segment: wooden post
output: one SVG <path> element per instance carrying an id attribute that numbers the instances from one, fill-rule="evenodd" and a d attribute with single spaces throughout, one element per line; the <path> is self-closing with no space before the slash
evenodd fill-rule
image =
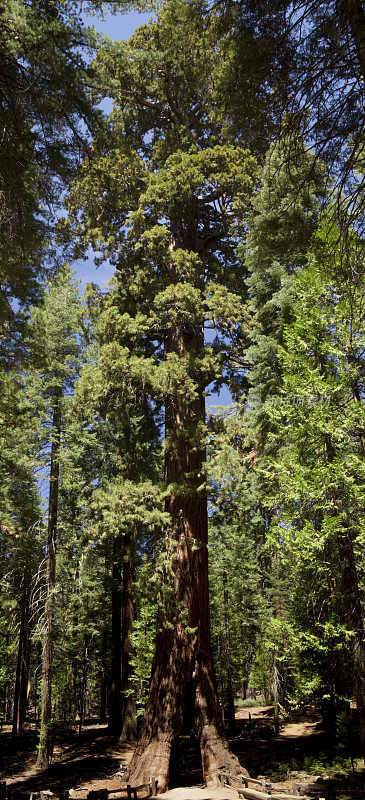
<path id="1" fill-rule="evenodd" d="M 157 782 L 155 778 L 153 777 L 151 777 L 151 792 L 152 796 L 156 796 L 157 792 Z"/>
<path id="2" fill-rule="evenodd" d="M 127 796 L 128 800 L 132 800 L 132 797 L 131 788 L 130 784 L 127 784 Z"/>

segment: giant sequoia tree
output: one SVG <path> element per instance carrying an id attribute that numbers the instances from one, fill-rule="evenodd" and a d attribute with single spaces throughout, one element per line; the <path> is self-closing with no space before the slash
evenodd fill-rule
<path id="1" fill-rule="evenodd" d="M 244 327 L 245 312 L 237 291 L 240 284 L 234 247 L 236 236 L 242 231 L 249 198 L 256 181 L 255 159 L 238 143 L 222 138 L 215 84 L 223 59 L 213 17 L 207 24 L 196 5 L 174 0 L 160 13 L 156 22 L 140 28 L 128 43 L 106 44 L 98 59 L 107 90 L 115 99 L 109 140 L 96 142 L 93 158 L 85 167 L 69 199 L 75 232 L 114 260 L 117 269 L 114 301 L 100 320 L 105 336 L 98 367 L 103 371 L 105 392 L 110 394 L 132 385 L 163 401 L 165 413 L 165 472 L 166 492 L 165 509 L 171 515 L 165 540 L 174 586 L 166 586 L 152 669 L 150 692 L 139 741 L 130 769 L 130 782 L 137 783 L 154 773 L 162 791 L 168 784 L 170 756 L 174 740 L 188 723 L 185 711 L 190 705 L 201 750 L 205 781 L 213 781 L 221 764 L 234 763 L 224 736 L 211 656 L 209 622 L 207 539 L 207 502 L 204 471 L 205 449 L 204 399 L 207 386 L 229 369 L 230 343 Z M 217 336 L 211 347 L 204 342 L 204 326 L 214 327 Z"/>

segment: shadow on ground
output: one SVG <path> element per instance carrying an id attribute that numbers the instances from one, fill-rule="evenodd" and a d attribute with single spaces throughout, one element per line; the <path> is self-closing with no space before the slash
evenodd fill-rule
<path id="1" fill-rule="evenodd" d="M 262 726 L 255 726 L 252 738 L 247 735 L 247 720 L 237 718 L 238 730 L 244 734 L 241 739 L 239 734 L 232 743 L 232 748 L 239 759 L 253 777 L 259 774 L 266 775 L 270 774 L 271 768 L 279 763 L 287 763 L 298 760 L 300 762 L 309 757 L 314 757 L 319 751 L 327 749 L 326 735 L 323 729 L 321 716 L 313 713 L 305 714 L 299 714 L 289 722 L 281 726 L 279 734 L 274 734 L 272 727 L 264 725 L 266 720 L 271 716 L 270 709 L 256 709 L 255 717 L 262 722 Z"/>
<path id="2" fill-rule="evenodd" d="M 15 746 L 10 733 L 1 733 L 0 764 L 0 770 L 14 788 L 20 788 L 25 791 L 37 791 L 48 788 L 52 791 L 75 788 L 88 781 L 107 778 L 116 773 L 120 766 L 126 751 L 119 746 L 117 737 L 111 737 L 106 734 L 106 728 L 101 726 L 83 732 L 61 749 L 56 747 L 54 761 L 47 770 L 35 770 L 36 750 L 37 737 L 35 731 L 26 731 Z"/>

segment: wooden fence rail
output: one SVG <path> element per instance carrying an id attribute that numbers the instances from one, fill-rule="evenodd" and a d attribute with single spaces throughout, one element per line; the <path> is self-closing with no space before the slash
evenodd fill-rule
<path id="1" fill-rule="evenodd" d="M 293 796 L 301 800 L 310 800 L 310 798 L 308 797 L 290 794 L 286 790 L 282 793 L 271 790 L 271 785 L 270 781 L 253 779 L 244 775 L 234 776 L 227 772 L 219 771 L 219 778 L 222 785 L 227 786 L 231 786 L 231 781 L 235 782 L 239 786 L 230 787 L 235 789 L 242 798 L 243 796 L 247 800 L 293 800 Z M 260 786 L 262 790 L 252 789 L 247 785 L 252 782 L 255 786 Z"/>
<path id="2" fill-rule="evenodd" d="M 340 786 L 336 786 L 330 781 L 322 781 L 316 784 L 310 784 L 302 782 L 294 782 L 291 789 L 276 787 L 272 787 L 271 782 L 265 779 L 255 779 L 242 775 L 234 776 L 222 769 L 218 773 L 220 782 L 222 785 L 233 788 L 237 791 L 239 795 L 247 800 L 296 800 L 313 800 L 316 798 L 319 800 L 338 800 L 341 798 L 346 798 L 360 800 L 365 800 L 365 789 L 347 789 Z M 253 784 L 257 789 L 250 788 L 249 784 Z M 237 785 L 232 786 L 232 782 Z"/>

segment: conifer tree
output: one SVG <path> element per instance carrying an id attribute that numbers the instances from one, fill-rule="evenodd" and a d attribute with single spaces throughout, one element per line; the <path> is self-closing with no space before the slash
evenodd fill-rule
<path id="1" fill-rule="evenodd" d="M 40 438 L 47 457 L 46 464 L 49 471 L 49 488 L 46 556 L 45 595 L 42 665 L 42 689 L 40 738 L 37 764 L 42 767 L 48 765 L 51 754 L 52 741 L 51 732 L 51 696 L 54 602 L 54 597 L 56 574 L 56 546 L 62 430 L 63 409 L 67 393 L 71 390 L 80 368 L 80 345 L 77 339 L 80 323 L 80 304 L 78 298 L 78 282 L 73 280 L 69 268 L 65 267 L 60 272 L 55 281 L 46 288 L 42 304 L 33 310 L 30 326 L 30 335 L 33 340 L 33 369 L 28 373 L 27 390 L 32 396 L 40 418 Z"/>
<path id="2" fill-rule="evenodd" d="M 108 700 L 110 733 L 120 735 L 122 741 L 134 741 L 136 737 L 136 715 L 131 684 L 131 675 L 133 651 L 132 638 L 134 615 L 134 601 L 132 585 L 139 556 L 155 533 L 156 526 L 163 523 L 164 515 L 157 509 L 158 503 L 162 504 L 161 485 L 161 446 L 160 433 L 148 398 L 135 392 L 131 386 L 124 392 L 112 390 L 106 382 L 102 359 L 103 347 L 110 337 L 104 323 L 115 302 L 115 286 L 94 306 L 90 352 L 76 390 L 76 406 L 80 424 L 87 426 L 87 436 L 93 435 L 99 451 L 93 460 L 89 483 L 93 487 L 89 503 L 91 507 L 90 530 L 97 529 L 98 541 L 104 543 L 110 561 L 111 627 L 111 649 Z M 85 460 L 81 457 L 79 469 Z"/>
<path id="3" fill-rule="evenodd" d="M 70 197 L 69 210 L 80 211 L 73 228 L 117 264 L 117 287 L 114 304 L 101 320 L 108 338 L 100 352 L 100 366 L 110 393 L 131 385 L 164 403 L 166 434 L 165 480 L 168 488 L 165 510 L 171 517 L 166 543 L 175 572 L 173 584 L 175 599 L 157 634 L 149 698 L 138 744 L 131 764 L 130 781 L 138 783 L 154 772 L 162 790 L 167 786 L 171 748 L 182 727 L 185 696 L 194 697 L 195 723 L 200 744 L 205 781 L 216 780 L 219 766 L 224 762 L 236 768 L 225 741 L 215 683 L 210 646 L 207 547 L 207 503 L 204 472 L 205 451 L 204 391 L 213 379 L 221 380 L 230 360 L 228 343 L 246 316 L 238 293 L 237 259 L 234 250 L 235 237 L 242 228 L 256 176 L 255 160 L 240 144 L 222 139 L 220 124 L 215 121 L 219 103 L 214 94 L 214 74 L 220 69 L 222 58 L 214 18 L 205 21 L 196 5 L 176 1 L 160 11 L 156 22 L 140 28 L 128 43 L 106 44 L 99 56 L 99 72 L 104 78 L 105 90 L 116 99 L 109 142 L 95 142 L 95 155 L 90 167 L 86 166 Z M 204 345 L 204 324 L 213 320 L 214 328 L 227 337 L 224 347 L 217 338 L 214 347 Z"/>
<path id="4" fill-rule="evenodd" d="M 34 468 L 38 449 L 37 427 L 34 417 L 34 409 L 24 390 L 24 376 L 22 366 L 18 365 L 8 373 L 2 372 L 0 376 L 1 386 L 0 417 L 0 473 L 1 477 L 0 506 L 1 522 L 0 531 L 1 545 L 2 623 L 0 633 L 0 645 L 2 656 L 0 691 L 4 691 L 4 701 L 12 695 L 13 709 L 13 736 L 21 730 L 24 721 L 30 650 L 30 604 L 31 582 L 40 560 L 40 546 L 37 527 L 41 517 L 41 508 L 36 475 Z M 9 630 L 13 635 L 9 642 Z M 16 641 L 17 653 L 13 653 Z"/>
<path id="5" fill-rule="evenodd" d="M 245 435 L 244 417 L 237 406 L 231 406 L 226 411 L 213 415 L 210 423 L 212 431 L 209 448 L 208 472 L 210 483 L 210 562 L 213 648 L 219 675 L 229 729 L 233 732 L 235 728 L 235 713 L 234 700 L 237 694 L 245 698 L 257 643 L 263 634 L 263 624 L 267 602 L 262 585 L 262 565 L 259 557 L 265 543 L 265 533 L 260 516 L 257 512 L 260 500 L 253 495 L 251 489 L 252 482 L 249 443 Z"/>
<path id="6" fill-rule="evenodd" d="M 250 488 L 256 503 L 255 514 L 261 518 L 261 528 L 264 541 L 272 520 L 276 513 L 276 504 L 272 499 L 272 486 L 267 480 L 265 470 L 266 459 L 275 448 L 277 431 L 270 410 L 282 386 L 282 370 L 278 354 L 283 340 L 284 326 L 291 320 L 294 287 L 296 276 L 305 262 L 318 221 L 324 174 L 323 169 L 302 141 L 298 144 L 295 157 L 290 156 L 290 142 L 285 140 L 270 145 L 262 173 L 261 187 L 254 201 L 246 252 L 241 252 L 248 266 L 249 276 L 247 280 L 253 319 L 251 345 L 243 354 L 243 362 L 248 368 L 247 377 L 251 386 L 246 403 L 247 421 L 243 427 L 243 434 L 251 445 L 252 470 L 250 480 Z M 287 615 L 286 606 L 287 602 L 284 575 L 280 567 L 280 546 L 274 547 L 272 540 L 266 554 L 271 559 L 267 590 L 272 619 L 269 623 L 278 632 Z M 276 635 L 277 647 L 272 657 L 268 654 L 276 696 L 281 705 L 285 702 L 286 666 L 283 647 Z M 275 662 L 281 661 L 281 681 L 274 680 L 274 672 L 278 675 Z"/>
<path id="7" fill-rule="evenodd" d="M 262 173 L 261 187 L 255 199 L 247 243 L 246 261 L 249 271 L 248 283 L 255 323 L 251 337 L 252 345 L 247 354 L 247 361 L 253 364 L 249 374 L 257 398 L 263 402 L 268 395 L 272 396 L 280 386 L 281 378 L 277 354 L 282 339 L 284 326 L 290 319 L 294 276 L 304 263 L 318 222 L 321 196 L 324 190 L 323 183 L 324 171 L 302 141 L 295 158 L 289 159 L 289 142 L 285 141 L 270 145 Z"/>
<path id="8" fill-rule="evenodd" d="M 283 369 L 283 405 L 272 409 L 272 416 L 281 425 L 285 414 L 286 443 L 278 435 L 276 443 L 280 448 L 269 469 L 270 474 L 273 466 L 279 479 L 279 492 L 285 494 L 291 530 L 298 528 L 298 542 L 303 524 L 294 521 L 302 516 L 305 520 L 304 527 L 312 532 L 312 542 L 318 542 L 334 559 L 334 571 L 340 578 L 341 593 L 338 599 L 338 627 L 346 626 L 351 635 L 353 687 L 359 715 L 361 743 L 364 751 L 364 638 L 362 598 L 360 588 L 361 562 L 359 558 L 363 512 L 361 500 L 364 456 L 363 439 L 364 420 L 363 401 L 363 337 L 361 315 L 363 300 L 363 269 L 361 244 L 354 230 L 347 242 L 345 260 L 339 231 L 325 218 L 316 237 L 314 250 L 297 281 L 292 322 L 285 327 L 280 359 Z"/>

